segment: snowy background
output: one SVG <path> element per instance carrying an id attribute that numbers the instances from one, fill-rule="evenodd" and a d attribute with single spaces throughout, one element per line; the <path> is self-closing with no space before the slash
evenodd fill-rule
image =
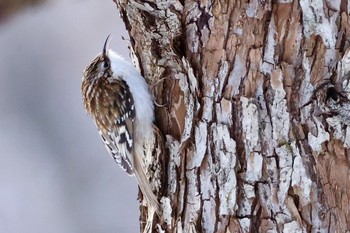
<path id="1" fill-rule="evenodd" d="M 114 163 L 105 150 L 93 123 L 83 110 L 80 89 L 82 72 L 86 66 L 101 50 L 106 36 L 111 33 L 112 37 L 110 47 L 125 57 L 128 57 L 128 41 L 122 40 L 121 36 L 128 37 L 115 5 L 112 1 L 84 0 L 50 0 L 41 5 L 27 8 L 18 12 L 0 24 L 0 232 L 7 233 L 48 233 L 70 233 L 137 232 L 139 228 L 138 223 L 137 187 L 134 179 L 129 177 Z"/>

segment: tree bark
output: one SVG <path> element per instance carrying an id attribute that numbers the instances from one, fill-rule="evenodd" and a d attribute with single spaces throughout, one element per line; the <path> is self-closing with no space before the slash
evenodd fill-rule
<path id="1" fill-rule="evenodd" d="M 141 230 L 153 232 L 350 232 L 350 127 L 349 75 L 350 65 L 350 3 L 346 0 L 281 0 L 277 1 L 265 0 L 206 0 L 201 1 L 181 0 L 164 1 L 160 0 L 115 0 L 130 36 L 131 45 L 142 74 L 150 82 L 157 103 L 165 104 L 156 108 L 156 123 L 163 137 L 163 141 L 158 137 L 156 153 L 146 159 L 147 170 L 162 205 L 162 214 L 153 218 L 146 211 L 146 207 L 141 207 Z M 145 226 L 145 222 L 152 222 L 152 226 Z"/>

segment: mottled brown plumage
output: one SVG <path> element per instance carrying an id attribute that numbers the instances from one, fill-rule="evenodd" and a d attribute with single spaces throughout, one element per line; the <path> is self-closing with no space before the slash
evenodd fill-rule
<path id="1" fill-rule="evenodd" d="M 133 174 L 132 162 L 130 157 L 123 156 L 120 152 L 120 148 L 125 144 L 128 153 L 131 154 L 133 147 L 132 142 L 128 143 L 133 138 L 133 122 L 135 119 L 135 111 L 133 98 L 125 81 L 116 79 L 109 78 L 111 74 L 110 70 L 106 70 L 106 74 L 97 79 L 91 80 L 87 79 L 83 81 L 82 85 L 83 101 L 88 114 L 92 116 L 108 151 L 109 151 L 111 155 L 129 175 Z M 96 61 L 101 62 L 102 57 Z M 125 127 L 125 132 L 120 130 Z M 116 138 L 118 142 L 113 142 Z M 112 144 L 117 143 L 117 147 Z"/>
<path id="2" fill-rule="evenodd" d="M 88 114 L 92 116 L 107 150 L 114 160 L 130 175 L 135 175 L 142 192 L 150 205 L 157 210 L 159 207 L 158 201 L 153 193 L 147 178 L 141 164 L 141 159 L 143 155 L 143 144 L 152 134 L 152 123 L 154 116 L 152 98 L 148 92 L 148 88 L 143 79 L 132 66 L 128 64 L 110 50 L 108 51 L 113 54 L 114 63 L 112 63 L 105 48 L 106 42 L 102 53 L 96 57 L 84 71 L 82 85 L 82 93 L 84 106 Z M 130 70 L 119 70 L 115 63 L 116 62 Z M 128 85 L 128 81 L 133 84 L 138 85 L 136 88 Z M 131 91 L 134 90 L 134 95 Z M 136 94 L 137 102 L 135 99 Z"/>

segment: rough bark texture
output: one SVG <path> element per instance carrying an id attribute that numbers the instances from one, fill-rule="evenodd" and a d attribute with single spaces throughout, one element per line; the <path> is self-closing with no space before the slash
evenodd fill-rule
<path id="1" fill-rule="evenodd" d="M 164 139 L 158 143 L 159 148 L 165 147 L 165 151 L 158 150 L 159 158 L 148 157 L 148 164 L 153 164 L 148 170 L 163 207 L 162 215 L 153 218 L 141 207 L 141 222 L 141 229 L 150 232 L 350 232 L 350 174 L 349 170 L 350 124 L 349 80 L 350 60 L 350 3 L 346 0 L 281 0 L 277 1 L 265 0 L 209 0 L 205 1 L 177 0 L 166 1 L 158 0 L 141 1 L 133 0 L 115 0 L 130 36 L 132 48 L 137 57 L 141 72 L 150 84 L 155 84 L 153 90 L 157 102 L 166 105 L 156 109 L 156 122 Z"/>

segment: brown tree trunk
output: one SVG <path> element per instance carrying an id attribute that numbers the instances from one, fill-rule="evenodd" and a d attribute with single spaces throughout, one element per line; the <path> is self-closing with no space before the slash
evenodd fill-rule
<path id="1" fill-rule="evenodd" d="M 141 223 L 153 221 L 152 227 L 141 224 L 141 228 L 152 232 L 350 232 L 350 174 L 349 170 L 350 124 L 349 78 L 350 62 L 349 44 L 350 40 L 350 3 L 346 0 L 275 0 L 208 0 L 204 1 L 176 0 L 115 0 L 130 36 L 131 46 L 137 57 L 143 76 L 152 84 L 156 102 L 166 106 L 156 108 L 156 124 L 164 138 L 163 142 L 158 142 L 158 147 L 166 149 L 148 162 L 148 172 L 160 198 L 163 212 L 152 220 L 145 207 L 141 208 Z"/>

